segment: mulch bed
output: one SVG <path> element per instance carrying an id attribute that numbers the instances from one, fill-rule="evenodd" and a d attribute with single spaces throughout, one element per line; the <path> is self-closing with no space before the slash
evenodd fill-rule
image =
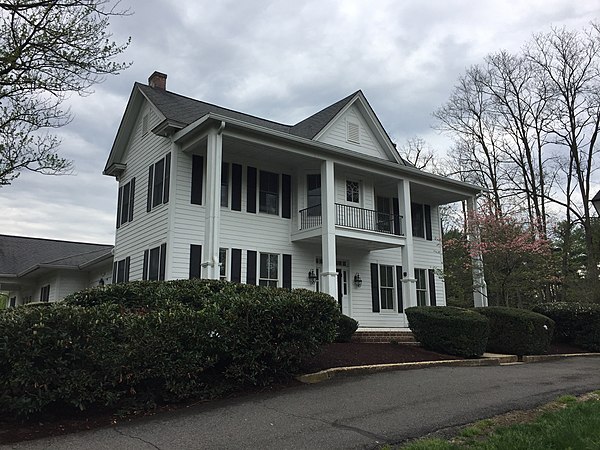
<path id="1" fill-rule="evenodd" d="M 419 346 L 384 343 L 333 343 L 325 346 L 317 356 L 306 363 L 303 367 L 303 372 L 307 373 L 314 372 L 330 368 L 352 366 L 380 364 L 431 361 L 463 359 L 459 357 L 442 354 L 427 350 Z"/>

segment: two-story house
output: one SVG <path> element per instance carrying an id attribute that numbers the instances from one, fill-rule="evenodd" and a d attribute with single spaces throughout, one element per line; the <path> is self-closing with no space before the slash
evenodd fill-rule
<path id="1" fill-rule="evenodd" d="M 405 308 L 414 305 L 445 305 L 445 290 L 441 276 L 442 256 L 439 205 L 467 199 L 472 205 L 480 187 L 420 171 L 402 159 L 361 90 L 356 92 L 296 124 L 286 125 L 200 101 L 166 91 L 166 75 L 155 71 L 147 85 L 135 83 L 103 174 L 114 176 L 119 183 L 115 249 L 115 281 L 142 279 L 177 279 L 197 277 L 288 288 L 318 289 L 338 299 L 342 312 L 356 319 L 363 328 L 406 328 Z M 475 304 L 484 306 L 485 296 L 477 291 Z"/>

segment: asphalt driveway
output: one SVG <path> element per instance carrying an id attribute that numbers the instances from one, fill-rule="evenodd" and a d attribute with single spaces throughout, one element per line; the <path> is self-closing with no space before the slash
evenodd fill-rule
<path id="1" fill-rule="evenodd" d="M 320 384 L 295 387 L 272 394 L 211 403 L 153 417 L 128 424 L 65 436 L 16 444 L 1 448 L 36 449 L 311 449 L 337 449 L 372 448 L 384 443 L 396 443 L 442 429 L 450 428 L 511 410 L 532 408 L 567 393 L 576 394 L 600 389 L 600 358 L 572 358 L 551 362 L 485 367 L 444 367 L 383 373 L 334 379 Z"/>

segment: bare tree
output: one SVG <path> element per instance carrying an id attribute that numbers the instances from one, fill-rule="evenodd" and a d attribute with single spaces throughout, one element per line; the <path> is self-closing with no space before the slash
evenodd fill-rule
<path id="1" fill-rule="evenodd" d="M 115 58 L 125 50 L 129 43 L 118 44 L 111 40 L 112 35 L 108 31 L 109 19 L 129 12 L 116 9 L 118 5 L 108 0 L 0 0 L 0 186 L 10 184 L 25 170 L 48 174 L 64 174 L 70 171 L 72 163 L 57 154 L 60 141 L 51 131 L 68 123 L 71 119 L 71 113 L 62 106 L 69 93 L 89 94 L 91 86 L 102 81 L 106 75 L 117 74 L 130 64 L 113 62 Z"/>
<path id="2" fill-rule="evenodd" d="M 415 168 L 431 172 L 435 172 L 437 169 L 437 163 L 435 159 L 434 152 L 424 139 L 420 137 L 414 137 L 407 139 L 406 143 L 398 149 L 398 151 L 402 158 L 412 164 Z"/>
<path id="3" fill-rule="evenodd" d="M 553 197 L 549 198 L 554 202 L 563 205 L 572 216 L 583 226 L 586 240 L 588 279 L 598 280 L 597 258 L 591 225 L 590 201 L 594 193 L 590 191 L 594 171 L 593 162 L 598 152 L 597 143 L 598 133 L 600 129 L 600 25 L 594 24 L 590 29 L 580 32 L 554 28 L 550 32 L 534 36 L 532 43 L 526 48 L 525 55 L 542 75 L 551 95 L 550 106 L 552 122 L 548 125 L 553 144 L 569 155 L 567 168 L 562 170 L 566 175 L 567 194 L 566 201 Z"/>

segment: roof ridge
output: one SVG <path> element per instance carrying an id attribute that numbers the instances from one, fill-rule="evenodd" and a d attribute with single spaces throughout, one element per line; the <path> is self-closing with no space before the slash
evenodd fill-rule
<path id="1" fill-rule="evenodd" d="M 16 235 L 0 234 L 0 238 L 4 237 L 11 238 L 25 239 L 32 240 L 43 241 L 56 242 L 69 243 L 76 244 L 91 245 L 102 247 L 113 247 L 113 244 L 103 244 L 87 242 L 77 241 L 73 241 L 61 239 L 46 238 L 42 238 L 30 236 L 22 236 Z"/>
<path id="2" fill-rule="evenodd" d="M 154 91 L 162 92 L 185 99 L 190 100 L 195 102 L 225 110 L 231 112 L 247 116 L 263 121 L 272 123 L 276 125 L 287 127 L 291 128 L 294 125 L 287 124 L 262 117 L 244 112 L 201 100 L 200 100 L 181 94 L 165 89 L 155 88 L 139 82 L 135 82 L 135 84 Z"/>

